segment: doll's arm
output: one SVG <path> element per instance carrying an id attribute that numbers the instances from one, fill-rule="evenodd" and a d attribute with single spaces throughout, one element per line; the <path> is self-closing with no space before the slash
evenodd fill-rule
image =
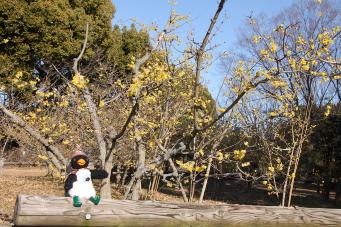
<path id="1" fill-rule="evenodd" d="M 73 186 L 73 184 L 76 180 L 77 182 L 77 176 L 74 174 L 70 174 L 67 178 L 64 185 L 65 195 L 67 197 L 69 196 L 68 192 Z"/>
<path id="2" fill-rule="evenodd" d="M 108 177 L 108 175 L 107 171 L 100 169 L 96 169 L 94 170 L 90 170 L 91 174 L 91 178 L 94 179 L 104 179 L 104 178 Z"/>

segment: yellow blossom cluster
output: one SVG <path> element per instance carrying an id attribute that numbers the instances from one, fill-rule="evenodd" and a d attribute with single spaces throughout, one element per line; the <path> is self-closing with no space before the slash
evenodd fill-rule
<path id="1" fill-rule="evenodd" d="M 27 89 L 35 90 L 37 89 L 36 86 L 37 82 L 39 82 L 39 78 L 33 78 L 29 79 L 28 77 L 32 77 L 23 73 L 25 72 L 19 71 L 18 71 L 11 80 L 13 86 L 20 90 Z"/>
<path id="2" fill-rule="evenodd" d="M 89 80 L 85 78 L 85 77 L 78 73 L 76 73 L 73 77 L 71 83 L 76 86 L 76 87 L 80 89 L 84 89 L 87 85 L 89 82 Z"/>
<path id="3" fill-rule="evenodd" d="M 236 160 L 241 160 L 245 157 L 246 151 L 247 150 L 234 150 L 233 155 L 234 153 L 234 157 L 232 157 Z"/>
<path id="4" fill-rule="evenodd" d="M 332 105 L 327 105 L 326 107 L 326 111 L 324 112 L 324 116 L 327 117 L 330 115 L 332 107 L 330 106 Z"/>
<path id="5" fill-rule="evenodd" d="M 191 172 L 195 171 L 196 172 L 200 172 L 204 171 L 207 167 L 208 166 L 204 165 L 193 167 L 195 166 L 195 162 L 193 161 L 191 161 L 184 163 L 182 161 L 178 160 L 176 160 L 176 162 L 179 166 L 179 167 L 188 171 Z"/>

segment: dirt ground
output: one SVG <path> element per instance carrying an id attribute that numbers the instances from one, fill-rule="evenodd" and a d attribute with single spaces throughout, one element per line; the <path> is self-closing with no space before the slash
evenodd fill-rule
<path id="1" fill-rule="evenodd" d="M 6 224 L 10 224 L 12 220 L 12 216 L 15 204 L 16 198 L 18 194 L 43 195 L 64 196 L 63 185 L 63 180 L 46 176 L 47 172 L 45 168 L 41 167 L 6 167 L 0 176 L 0 226 Z M 279 203 L 275 196 L 269 196 L 266 190 L 259 185 L 250 189 L 243 183 L 233 182 L 208 188 L 205 199 L 205 204 L 239 204 L 262 205 L 278 205 Z M 298 187 L 295 191 L 293 200 L 293 204 L 297 206 L 306 207 L 341 208 L 336 206 L 332 200 L 325 201 L 317 195 L 313 188 L 304 188 Z M 159 192 L 154 194 L 152 198 L 153 200 L 173 202 L 182 202 L 180 191 L 161 186 Z M 123 190 L 113 187 L 113 195 L 114 199 L 122 199 Z M 146 193 L 141 199 L 152 199 Z"/>

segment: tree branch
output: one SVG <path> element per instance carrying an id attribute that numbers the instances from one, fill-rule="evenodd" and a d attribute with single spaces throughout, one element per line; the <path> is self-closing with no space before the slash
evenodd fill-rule
<path id="1" fill-rule="evenodd" d="M 93 125 L 94 129 L 94 133 L 96 137 L 100 152 L 100 158 L 103 169 L 104 168 L 106 157 L 107 150 L 106 148 L 106 144 L 102 133 L 102 129 L 99 118 L 97 114 L 97 110 L 96 106 L 93 101 L 92 97 L 87 87 L 85 87 L 82 91 L 83 96 L 87 104 L 87 108 L 89 113 L 92 120 Z M 88 37 L 89 24 L 87 22 L 86 26 L 86 30 L 85 37 L 82 49 L 78 57 L 74 59 L 73 72 L 74 70 L 75 74 L 80 74 L 78 70 L 78 63 L 81 59 L 85 51 L 87 43 Z"/>
<path id="2" fill-rule="evenodd" d="M 226 1 L 225 0 L 221 0 L 214 16 L 211 20 L 211 21 L 210 25 L 202 42 L 199 49 L 196 54 L 196 65 L 194 87 L 194 101 L 195 103 L 199 96 L 199 82 L 201 70 L 201 67 L 203 59 L 203 55 L 205 51 L 205 49 L 207 45 L 212 31 L 216 23 L 220 13 L 222 10 Z M 194 131 L 196 131 L 199 129 L 198 122 L 198 109 L 194 103 Z"/>
<path id="3" fill-rule="evenodd" d="M 39 142 L 49 151 L 66 167 L 67 163 L 65 158 L 59 150 L 58 148 L 51 144 L 49 142 L 44 136 L 40 134 L 40 132 L 32 127 L 26 122 L 21 118 L 13 113 L 9 110 L 1 103 L 0 104 L 0 109 L 8 118 L 9 116 L 10 121 L 15 124 L 22 128 L 34 138 Z"/>

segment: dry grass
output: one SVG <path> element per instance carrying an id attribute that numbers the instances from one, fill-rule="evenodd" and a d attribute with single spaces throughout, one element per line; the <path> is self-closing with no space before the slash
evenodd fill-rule
<path id="1" fill-rule="evenodd" d="M 0 178 L 0 197 L 1 201 L 0 212 L 0 224 L 8 223 L 12 218 L 12 216 L 15 204 L 16 198 L 18 194 L 43 195 L 52 195 L 63 196 L 63 182 L 59 180 L 54 179 L 50 177 L 32 176 L 7 176 L 2 175 Z"/>

